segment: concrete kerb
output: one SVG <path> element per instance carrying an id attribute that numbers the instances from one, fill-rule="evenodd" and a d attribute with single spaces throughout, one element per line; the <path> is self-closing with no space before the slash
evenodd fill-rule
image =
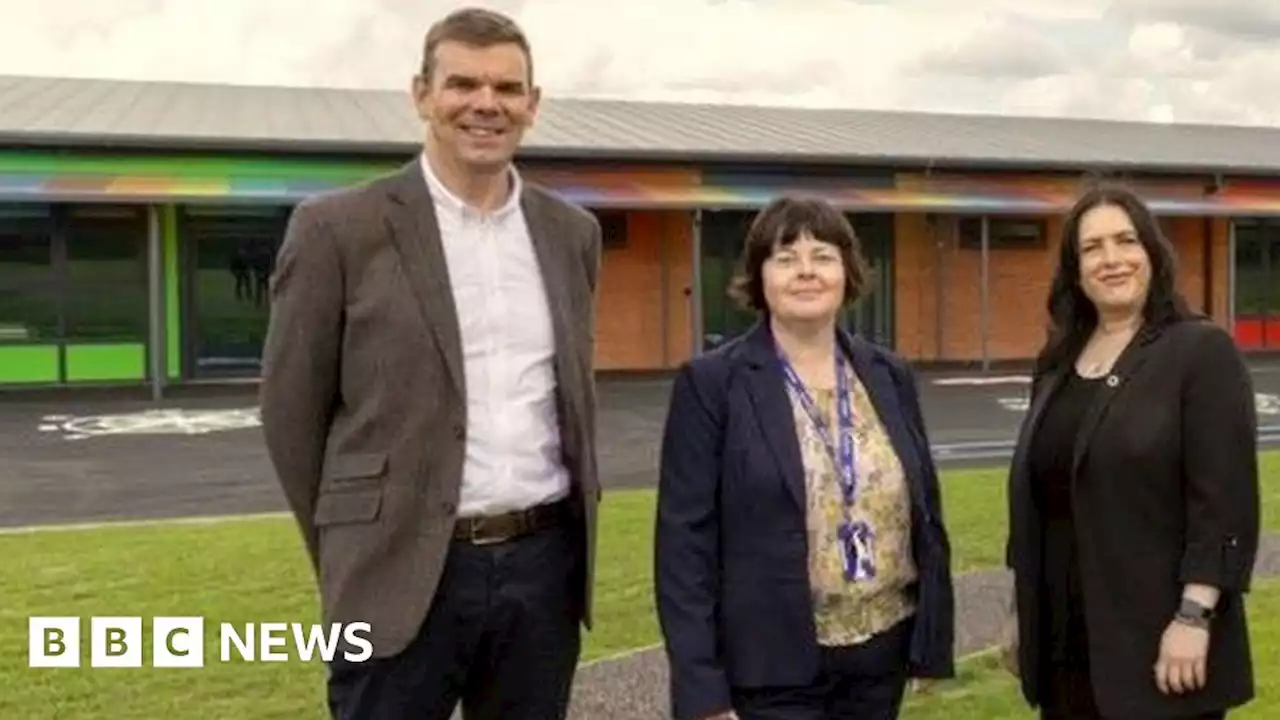
<path id="1" fill-rule="evenodd" d="M 583 670 L 597 666 L 604 665 L 611 663 L 626 661 L 638 655 L 663 649 L 664 644 L 660 642 L 651 644 L 617 652 L 612 654 L 582 662 L 578 666 L 579 670 Z"/>
<path id="2" fill-rule="evenodd" d="M 236 522 L 246 522 L 291 517 L 287 512 L 264 512 L 229 515 L 192 516 L 115 520 L 111 519 L 92 522 L 58 524 L 58 523 L 24 526 L 0 527 L 0 536 L 11 535 L 25 535 L 52 532 L 70 532 L 91 531 L 118 528 L 133 528 L 172 525 L 212 525 Z"/>

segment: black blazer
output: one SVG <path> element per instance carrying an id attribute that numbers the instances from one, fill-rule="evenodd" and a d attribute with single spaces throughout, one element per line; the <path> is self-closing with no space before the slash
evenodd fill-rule
<path id="1" fill-rule="evenodd" d="M 1242 594 L 1248 590 L 1260 535 L 1256 410 L 1251 378 L 1229 334 L 1207 320 L 1196 318 L 1142 329 L 1119 358 L 1095 403 L 1085 414 L 1074 451 L 1073 501 L 1095 695 L 1100 710 L 1109 717 L 1150 717 L 1211 712 L 1243 704 L 1253 697 L 1253 675 Z M 1039 588 L 1041 528 L 1036 509 L 1028 456 L 1038 422 L 1074 363 L 1034 379 L 1031 405 L 1016 448 L 1010 474 L 1008 566 L 1015 572 L 1022 690 L 1029 704 L 1039 705 L 1037 602 Z M 1179 604 L 1186 583 L 1215 585 L 1223 591 L 1212 630 L 1207 688 L 1195 694 L 1164 696 L 1153 679 L 1161 638 Z"/>
<path id="2" fill-rule="evenodd" d="M 785 382 L 768 324 L 760 323 L 750 333 L 683 365 L 675 381 L 663 439 L 656 530 L 656 602 L 670 666 L 672 711 L 677 719 L 699 717 L 730 708 L 730 687 L 808 684 L 816 679 L 820 660 L 808 577 L 804 474 Z M 916 622 L 911 643 L 909 672 L 916 677 L 950 677 L 953 673 L 953 594 L 948 536 L 944 528 L 938 482 L 910 369 L 889 352 L 842 332 L 839 340 L 886 426 L 905 470 L 913 502 L 913 548 L 920 573 Z"/>

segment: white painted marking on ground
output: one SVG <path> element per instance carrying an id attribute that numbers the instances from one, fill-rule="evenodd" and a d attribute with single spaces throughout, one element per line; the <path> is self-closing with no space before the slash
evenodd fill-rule
<path id="1" fill-rule="evenodd" d="M 66 440 L 81 440 L 94 437 L 128 435 L 197 435 L 258 427 L 261 423 L 259 408 L 247 408 L 204 410 L 164 409 L 115 414 L 80 416 L 50 415 L 43 417 L 38 427 L 41 432 L 61 432 Z"/>
<path id="2" fill-rule="evenodd" d="M 997 402 L 1003 409 L 1016 412 L 1026 412 L 1029 408 L 1029 398 L 1025 397 L 1003 397 L 997 399 Z"/>
<path id="3" fill-rule="evenodd" d="M 1257 408 L 1257 412 L 1262 415 L 1280 415 L 1280 395 L 1256 393 Z"/>
<path id="4" fill-rule="evenodd" d="M 1260 393 L 1255 393 L 1256 411 L 1261 415 L 1280 415 L 1280 395 Z M 998 405 L 1006 410 L 1017 412 L 1026 412 L 1029 407 L 1029 397 L 1002 397 L 995 399 Z"/>

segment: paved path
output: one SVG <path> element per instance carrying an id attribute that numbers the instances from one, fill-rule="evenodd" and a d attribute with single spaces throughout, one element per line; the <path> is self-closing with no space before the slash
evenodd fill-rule
<path id="1" fill-rule="evenodd" d="M 667 708 L 667 665 L 661 647 L 642 651 L 624 658 L 592 664 L 581 669 L 575 684 L 571 720 L 665 720 L 670 717 Z M 1011 591 L 1011 577 L 1004 570 L 970 573 L 957 578 L 957 656 L 964 656 L 996 645 Z M 1280 576 L 1280 534 L 1265 537 L 1255 568 L 1260 576 Z"/>

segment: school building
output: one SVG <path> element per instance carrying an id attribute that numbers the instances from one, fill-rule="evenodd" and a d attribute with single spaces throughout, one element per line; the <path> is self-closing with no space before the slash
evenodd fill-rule
<path id="1" fill-rule="evenodd" d="M 728 302 L 724 294 L 753 212 L 780 193 L 818 194 L 847 211 L 875 271 L 876 289 L 848 318 L 849 325 L 915 362 L 991 366 L 1030 359 L 1043 339 L 1047 292 L 1061 217 L 1084 174 L 1103 173 L 1130 180 L 1152 204 L 1180 256 L 1180 285 L 1191 301 L 1233 331 L 1241 348 L 1250 353 L 1280 352 L 1280 130 L 888 112 L 665 104 L 549 98 L 518 159 L 525 176 L 598 213 L 606 234 L 597 325 L 597 367 L 603 371 L 664 371 L 744 330 L 753 320 Z M 0 76 L 0 386 L 82 384 L 168 385 L 256 377 L 268 315 L 267 280 L 292 207 L 302 198 L 394 170 L 415 157 L 423 131 L 407 93 Z"/>

